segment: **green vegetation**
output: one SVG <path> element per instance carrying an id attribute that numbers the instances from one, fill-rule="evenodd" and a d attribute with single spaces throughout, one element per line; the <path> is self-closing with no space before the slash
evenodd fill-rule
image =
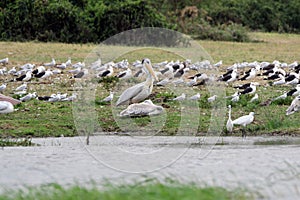
<path id="1" fill-rule="evenodd" d="M 16 107 L 17 111 L 6 115 L 0 115 L 1 124 L 0 133 L 1 138 L 22 137 L 75 136 L 83 133 L 75 127 L 71 102 L 57 102 L 53 103 L 31 100 Z M 216 61 L 223 60 L 224 68 L 236 62 L 249 61 L 270 61 L 277 60 L 290 63 L 298 59 L 299 45 L 299 35 L 292 35 L 254 33 L 250 36 L 264 42 L 258 43 L 246 43 L 198 41 Z M 269 86 L 265 90 L 263 86 L 258 86 L 259 102 L 247 103 L 251 96 L 242 97 L 240 101 L 232 104 L 232 119 L 253 111 L 257 114 L 254 123 L 247 127 L 247 135 L 259 135 L 263 134 L 272 135 L 299 135 L 298 113 L 285 117 L 285 110 L 291 102 L 292 98 L 276 101 L 267 107 L 259 104 L 271 98 L 281 95 L 283 91 L 288 91 L 291 87 L 283 86 L 277 87 Z M 156 126 L 160 131 L 156 134 L 165 135 L 176 135 L 180 126 L 189 134 L 189 124 L 196 124 L 196 131 L 191 134 L 205 134 L 209 130 L 211 115 L 211 106 L 206 99 L 211 95 L 204 86 L 193 89 L 194 94 L 200 90 L 202 96 L 198 105 L 190 102 L 181 104 L 190 109 L 198 109 L 200 113 L 192 111 L 196 118 L 190 117 L 180 125 L 181 119 L 180 103 L 170 101 L 181 91 L 174 92 L 155 86 L 151 97 L 153 102 L 163 106 L 166 110 L 163 127 Z M 40 64 L 47 61 L 52 57 L 56 58 L 57 62 L 64 62 L 70 56 L 73 62 L 82 61 L 97 45 L 84 45 L 53 43 L 48 44 L 35 42 L 26 43 L 6 42 L 1 42 L 0 49 L 0 58 L 8 56 L 11 63 L 6 67 L 17 66 L 28 62 Z M 114 78 L 108 78 L 102 80 L 98 85 L 94 102 L 95 107 L 98 115 L 96 120 L 102 128 L 96 131 L 114 132 L 122 130 L 122 121 L 118 117 L 116 122 L 113 114 L 119 113 L 114 110 L 110 103 L 104 103 L 99 100 L 109 95 L 109 88 L 121 82 Z M 53 83 L 49 81 L 42 84 L 36 78 L 28 84 L 29 92 L 36 91 L 39 96 L 48 95 L 58 92 L 70 94 L 74 92 L 74 82 L 68 73 L 64 73 L 61 79 L 55 79 Z M 148 56 L 153 63 L 171 59 L 175 60 L 179 57 L 169 52 L 147 50 L 130 52 L 117 59 L 128 58 L 129 62 Z M 149 129 L 149 118 L 131 119 L 137 122 L 133 126 L 143 130 Z M 12 91 L 21 83 L 9 82 L 4 94 L 10 96 Z M 226 95 L 234 94 L 234 89 L 226 88 Z M 240 135 L 239 127 L 235 127 L 233 135 Z M 162 120 L 159 116 L 153 118 L 154 122 Z M 267 81 L 261 81 L 261 85 L 269 85 Z M 2 75 L 1 79 L 8 78 Z M 133 79 L 132 84 L 137 81 Z M 227 105 L 231 102 L 227 100 Z"/>
<path id="2" fill-rule="evenodd" d="M 152 183 L 153 181 L 149 183 L 140 183 L 116 186 L 110 185 L 106 186 L 104 189 L 100 190 L 95 187 L 89 188 L 78 186 L 74 186 L 67 188 L 65 188 L 57 184 L 46 185 L 39 188 L 29 188 L 28 191 L 11 191 L 4 194 L 0 195 L 0 200 L 39 200 L 54 200 L 58 199 L 62 200 L 73 199 L 87 199 L 94 200 L 98 199 L 105 200 L 116 200 L 143 199 L 148 200 L 152 199 L 161 200 L 181 199 L 198 200 L 211 200 L 215 199 L 230 200 L 239 199 L 237 200 L 254 199 L 250 196 L 245 194 L 245 191 L 239 190 L 231 191 L 218 187 L 205 187 L 201 188 L 194 184 L 189 184 L 169 183 L 165 184 L 159 183 Z"/>
<path id="3" fill-rule="evenodd" d="M 30 41 L 34 40 L 43 41 L 54 41 L 70 43 L 77 43 L 100 42 L 118 33 L 136 28 L 145 27 L 161 27 L 179 31 L 196 37 L 200 39 L 205 39 L 235 41 L 244 42 L 250 40 L 247 30 L 299 33 L 300 29 L 300 4 L 298 0 L 278 0 L 275 2 L 272 0 L 218 0 L 214 1 L 208 0 L 160 0 L 156 1 L 148 0 L 119 0 L 115 1 L 101 0 L 82 0 L 78 1 L 70 0 L 13 0 L 13 1 L 0 1 L 0 40 L 21 41 Z M 167 40 L 159 40 L 169 43 L 176 43 L 176 36 Z"/>
<path id="4" fill-rule="evenodd" d="M 31 146 L 35 145 L 30 141 L 32 140 L 28 138 L 20 139 L 11 139 L 5 138 L 7 139 L 0 139 L 0 147 L 15 146 Z"/>

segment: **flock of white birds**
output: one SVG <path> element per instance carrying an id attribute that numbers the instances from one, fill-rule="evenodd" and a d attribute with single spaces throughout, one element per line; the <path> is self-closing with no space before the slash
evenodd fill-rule
<path id="1" fill-rule="evenodd" d="M 224 68 L 222 60 L 214 64 L 207 60 L 192 63 L 191 60 L 179 61 L 166 61 L 152 64 L 148 58 L 130 63 L 126 60 L 118 62 L 101 63 L 101 58 L 88 66 L 83 62 L 72 63 L 71 57 L 64 63 L 57 64 L 53 57 L 51 62 L 38 65 L 31 63 L 27 63 L 21 66 L 11 66 L 8 58 L 0 59 L 0 82 L 0 94 L 6 90 L 8 84 L 15 83 L 20 83 L 9 94 L 19 95 L 19 102 L 25 102 L 35 98 L 42 101 L 52 102 L 63 101 L 74 101 L 77 97 L 76 93 L 70 95 L 58 93 L 52 94 L 48 96 L 38 96 L 36 91 L 27 92 L 27 86 L 33 80 L 46 80 L 50 81 L 64 74 L 69 74 L 70 79 L 81 79 L 87 76 L 92 76 L 98 78 L 114 76 L 120 79 L 129 79 L 135 77 L 142 77 L 145 81 L 126 89 L 119 97 L 115 106 L 126 105 L 130 105 L 119 114 L 123 117 L 133 116 L 156 115 L 164 112 L 164 108 L 155 104 L 148 98 L 152 91 L 153 87 L 166 87 L 171 84 L 175 86 L 196 87 L 214 81 L 224 82 L 229 87 L 234 87 L 237 92 L 227 97 L 233 102 L 238 102 L 241 95 L 252 95 L 250 102 L 257 101 L 259 97 L 256 91 L 256 87 L 260 85 L 258 80 L 267 80 L 275 86 L 280 85 L 290 85 L 290 89 L 281 95 L 265 103 L 269 104 L 274 100 L 287 98 L 289 96 L 295 97 L 291 104 L 286 111 L 286 115 L 290 115 L 299 110 L 300 106 L 300 64 L 296 61 L 290 64 L 277 61 L 269 62 L 250 62 L 236 63 L 231 66 L 227 67 L 226 72 L 222 74 L 210 73 L 205 72 L 219 72 L 220 67 Z M 254 112 L 250 112 L 249 115 L 242 116 L 234 120 L 231 120 L 231 106 L 229 106 L 229 117 L 226 126 L 227 130 L 231 133 L 234 125 L 240 125 L 244 127 L 253 122 L 254 118 Z M 14 102 L 2 95 L 0 103 L 0 113 L 9 113 L 14 111 Z M 189 97 L 184 93 L 172 99 L 173 101 L 198 100 L 201 98 L 200 89 L 199 92 Z M 115 93 L 111 91 L 109 96 L 103 99 L 104 102 L 112 102 Z M 217 93 L 206 100 L 213 103 L 218 97 Z M 241 80 L 243 84 L 239 84 Z"/>

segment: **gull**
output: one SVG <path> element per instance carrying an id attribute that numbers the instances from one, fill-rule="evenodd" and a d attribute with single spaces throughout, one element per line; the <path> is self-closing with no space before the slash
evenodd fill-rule
<path id="1" fill-rule="evenodd" d="M 240 98 L 240 94 L 239 91 L 236 95 L 231 98 L 231 101 L 234 102 L 238 102 Z"/>
<path id="2" fill-rule="evenodd" d="M 250 103 L 251 103 L 258 100 L 258 95 L 259 94 L 255 93 L 254 97 L 251 98 Z"/>
<path id="3" fill-rule="evenodd" d="M 13 75 L 17 72 L 16 67 L 14 67 L 8 71 L 8 74 Z"/>
<path id="4" fill-rule="evenodd" d="M 214 95 L 212 96 L 207 99 L 209 103 L 214 102 L 216 99 L 217 95 Z"/>
<path id="5" fill-rule="evenodd" d="M 15 91 L 23 91 L 27 89 L 27 83 L 25 83 L 21 85 L 16 88 L 15 87 Z"/>
<path id="6" fill-rule="evenodd" d="M 46 70 L 44 66 L 41 66 L 37 67 L 38 68 L 34 70 L 33 69 L 32 74 L 36 75 L 45 71 Z"/>
<path id="7" fill-rule="evenodd" d="M 228 108 L 228 119 L 226 124 L 226 128 L 228 132 L 232 132 L 233 128 L 233 123 L 231 117 L 231 105 L 229 105 Z"/>
<path id="8" fill-rule="evenodd" d="M 180 85 L 185 83 L 183 79 L 181 78 L 179 78 L 172 81 L 172 83 L 176 86 Z"/>
<path id="9" fill-rule="evenodd" d="M 14 108 L 12 103 L 8 101 L 0 101 L 0 114 L 5 114 L 10 113 L 14 111 Z"/>
<path id="10" fill-rule="evenodd" d="M 293 113 L 298 111 L 300 107 L 300 96 L 296 96 L 298 97 L 295 97 L 291 103 L 291 104 L 286 111 L 286 115 L 290 115 L 293 114 Z"/>
<path id="11" fill-rule="evenodd" d="M 249 87 L 240 92 L 242 94 L 254 94 L 256 91 L 256 85 L 258 85 L 258 83 L 252 82 L 251 82 Z"/>
<path id="12" fill-rule="evenodd" d="M 5 84 L 0 85 L 0 91 L 1 93 L 6 89 L 7 85 L 8 84 L 3 83 Z"/>
<path id="13" fill-rule="evenodd" d="M 32 92 L 34 93 L 29 93 L 25 96 L 21 98 L 20 97 L 20 101 L 25 102 L 30 100 L 34 98 L 36 98 L 36 92 Z"/>
<path id="14" fill-rule="evenodd" d="M 251 124 L 254 120 L 254 114 L 255 114 L 254 112 L 250 112 L 249 115 L 242 116 L 232 121 L 232 124 L 235 125 L 239 125 L 243 126 L 242 135 L 242 137 L 246 136 L 245 133 L 245 127 L 249 124 Z"/>
<path id="15" fill-rule="evenodd" d="M 153 104 L 151 100 L 145 100 L 144 102 L 140 103 L 135 103 L 130 105 L 124 110 L 120 112 L 119 116 L 122 117 L 126 117 L 149 116 L 158 115 L 164 112 L 164 108 L 162 106 L 158 106 L 154 104 Z"/>
<path id="16" fill-rule="evenodd" d="M 114 71 L 112 66 L 110 64 L 109 66 L 106 70 L 102 71 L 97 75 L 99 78 L 102 77 L 107 77 L 112 76 Z"/>
<path id="17" fill-rule="evenodd" d="M 72 64 L 70 56 L 68 59 L 64 64 L 67 66 L 71 66 Z"/>
<path id="18" fill-rule="evenodd" d="M 44 66 L 49 67 L 54 67 L 56 64 L 56 62 L 54 58 L 51 59 L 53 60 L 49 63 L 44 63 Z"/>
<path id="19" fill-rule="evenodd" d="M 32 77 L 32 73 L 30 69 L 29 71 L 27 71 L 25 75 L 19 76 L 21 77 L 16 78 L 17 81 L 29 81 Z"/>
<path id="20" fill-rule="evenodd" d="M 168 84 L 170 82 L 168 78 L 166 78 L 161 81 L 156 83 L 157 86 L 164 86 Z"/>
<path id="21" fill-rule="evenodd" d="M 75 93 L 70 96 L 61 100 L 62 101 L 73 101 L 77 98 L 77 94 Z"/>
<path id="22" fill-rule="evenodd" d="M 219 67 L 223 64 L 222 60 L 220 60 L 220 61 L 214 64 L 213 66 L 218 68 Z"/>
<path id="23" fill-rule="evenodd" d="M 147 75 L 146 81 L 133 86 L 125 90 L 121 95 L 117 101 L 116 106 L 133 103 L 137 103 L 142 101 L 146 99 L 151 93 L 153 88 L 153 83 L 154 79 L 158 80 L 152 67 L 150 59 L 146 58 L 142 60 L 143 68 L 144 71 Z"/>
<path id="24" fill-rule="evenodd" d="M 74 68 L 80 68 L 85 67 L 85 63 L 83 62 L 78 62 L 74 64 L 71 66 Z"/>
<path id="25" fill-rule="evenodd" d="M 74 78 L 82 78 L 88 74 L 88 69 L 84 69 L 82 70 L 78 73 L 75 75 L 74 74 Z"/>
<path id="26" fill-rule="evenodd" d="M 273 85 L 282 85 L 286 83 L 285 78 L 282 74 L 277 75 L 279 76 L 280 80 L 273 82 L 272 86 Z"/>
<path id="27" fill-rule="evenodd" d="M 132 72 L 130 68 L 126 69 L 128 70 L 122 71 L 116 76 L 116 77 L 120 79 L 128 79 L 132 77 Z"/>
<path id="28" fill-rule="evenodd" d="M 226 82 L 229 83 L 235 81 L 237 78 L 237 70 L 235 67 L 232 71 L 232 72 L 221 78 L 221 80 Z"/>
<path id="29" fill-rule="evenodd" d="M 108 96 L 101 101 L 103 102 L 111 102 L 112 101 L 114 96 L 114 92 L 111 91 L 109 96 Z"/>
<path id="30" fill-rule="evenodd" d="M 239 79 L 242 80 L 248 80 L 254 78 L 256 75 L 256 69 L 254 68 L 250 68 L 252 69 L 241 78 Z"/>
<path id="31" fill-rule="evenodd" d="M 53 71 L 52 73 L 51 69 L 46 70 L 48 71 L 44 71 L 40 73 L 35 76 L 37 78 L 45 79 L 48 78 L 53 75 Z"/>
<path id="32" fill-rule="evenodd" d="M 69 70 L 68 72 L 73 74 L 77 74 L 80 73 L 81 69 L 81 67 L 78 67 L 73 70 Z"/>
<path id="33" fill-rule="evenodd" d="M 185 100 L 186 96 L 185 93 L 182 93 L 181 95 L 177 97 L 172 99 L 174 101 L 181 101 Z"/>
<path id="34" fill-rule="evenodd" d="M 198 93 L 188 98 L 190 100 L 199 100 L 201 96 L 200 93 Z"/>
<path id="35" fill-rule="evenodd" d="M 0 63 L 4 65 L 8 64 L 9 59 L 7 58 L 3 58 L 5 59 L 1 59 L 0 62 Z"/>
<path id="36" fill-rule="evenodd" d="M 62 69 L 66 69 L 67 67 L 66 63 L 61 63 L 60 65 L 56 65 L 56 68 Z"/>

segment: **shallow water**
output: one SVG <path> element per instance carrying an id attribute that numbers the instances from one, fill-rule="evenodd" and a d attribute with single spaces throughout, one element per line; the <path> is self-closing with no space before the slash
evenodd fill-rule
<path id="1" fill-rule="evenodd" d="M 229 188 L 245 188 L 257 192 L 257 199 L 263 197 L 267 199 L 298 199 L 300 195 L 300 151 L 299 138 L 279 137 L 264 138 L 260 137 L 249 137 L 245 139 L 234 137 L 219 138 L 215 137 L 163 137 L 159 136 L 149 137 L 115 136 L 99 135 L 91 138 L 89 147 L 85 145 L 83 137 L 67 138 L 37 138 L 32 141 L 40 146 L 30 147 L 8 147 L 0 149 L 0 180 L 1 190 L 26 186 L 34 186 L 42 184 L 55 182 L 65 185 L 76 183 L 87 184 L 92 180 L 101 183 L 105 180 L 113 182 L 129 182 L 133 180 L 142 180 L 146 177 L 153 177 L 163 180 L 166 176 L 185 182 L 195 182 L 201 185 L 214 185 Z M 276 145 L 264 145 L 266 144 L 278 144 Z"/>

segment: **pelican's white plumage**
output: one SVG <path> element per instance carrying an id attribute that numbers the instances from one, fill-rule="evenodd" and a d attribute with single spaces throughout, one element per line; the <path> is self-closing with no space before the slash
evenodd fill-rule
<path id="1" fill-rule="evenodd" d="M 231 117 L 231 105 L 229 105 L 228 108 L 228 119 L 226 124 L 226 128 L 228 132 L 232 132 L 233 127 L 233 123 Z"/>
<path id="2" fill-rule="evenodd" d="M 151 100 L 145 100 L 144 102 L 140 103 L 135 103 L 130 105 L 124 110 L 120 112 L 120 116 L 123 117 L 142 116 L 149 116 L 161 114 L 163 111 L 164 113 L 164 109 L 162 106 L 158 106 L 154 104 L 153 104 Z"/>
<path id="3" fill-rule="evenodd" d="M 0 101 L 0 114 L 4 114 L 13 112 L 14 110 L 13 104 L 7 101 Z"/>
<path id="4" fill-rule="evenodd" d="M 286 115 L 288 115 L 293 114 L 293 113 L 298 111 L 300 107 L 300 96 L 298 96 L 294 98 L 291 104 L 286 111 Z"/>
<path id="5" fill-rule="evenodd" d="M 153 85 L 154 77 L 157 81 L 157 78 L 153 70 L 150 59 L 146 58 L 142 61 L 144 71 L 146 72 L 147 76 L 147 77 L 146 81 L 133 86 L 125 90 L 121 95 L 118 100 L 116 104 L 117 106 L 127 104 L 133 103 L 137 103 L 142 101 L 146 99 L 151 93 L 153 88 Z"/>

